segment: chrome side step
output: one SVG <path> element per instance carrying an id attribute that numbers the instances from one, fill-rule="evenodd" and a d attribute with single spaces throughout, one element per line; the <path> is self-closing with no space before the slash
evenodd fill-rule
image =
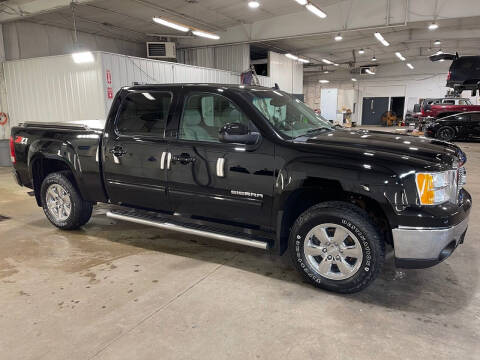
<path id="1" fill-rule="evenodd" d="M 266 250 L 269 245 L 265 242 L 253 240 L 217 233 L 194 229 L 187 227 L 163 221 L 152 220 L 131 216 L 120 214 L 110 211 L 106 212 L 107 217 L 125 221 L 133 222 L 138 224 L 147 225 L 167 230 L 169 230 L 200 236 L 207 237 L 223 241 L 257 248 Z"/>

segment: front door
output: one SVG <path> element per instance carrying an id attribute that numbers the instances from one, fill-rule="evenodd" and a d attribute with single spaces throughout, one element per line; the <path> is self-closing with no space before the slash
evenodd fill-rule
<path id="1" fill-rule="evenodd" d="M 265 139 L 253 149 L 241 144 L 221 144 L 218 137 L 219 129 L 227 123 L 243 123 L 250 126 L 252 130 L 256 129 L 253 124 L 233 101 L 224 95 L 205 92 L 195 92 L 185 88 L 183 111 L 178 120 L 178 137 L 170 142 L 169 147 L 172 157 L 171 168 L 168 172 L 169 195 L 174 211 L 183 215 L 208 220 L 241 225 L 250 225 L 268 227 L 270 222 L 274 181 L 274 145 Z"/>
<path id="2" fill-rule="evenodd" d="M 367 98 L 363 98 L 362 119 L 362 125 L 382 125 L 381 119 L 383 114 L 388 111 L 389 97 L 369 97 Z"/>
<path id="3" fill-rule="evenodd" d="M 170 207 L 166 194 L 166 177 L 168 152 L 167 143 L 164 135 L 174 94 L 164 91 L 129 91 L 122 101 L 115 123 L 105 139 L 103 150 L 104 158 L 104 174 L 106 190 L 112 203 L 120 204 L 156 210 L 170 211 Z"/>

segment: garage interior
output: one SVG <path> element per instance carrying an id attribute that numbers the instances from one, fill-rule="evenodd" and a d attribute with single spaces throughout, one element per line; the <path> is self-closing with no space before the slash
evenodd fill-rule
<path id="1" fill-rule="evenodd" d="M 109 204 L 95 204 L 91 220 L 78 230 L 64 231 L 52 226 L 35 200 L 33 189 L 18 186 L 13 176 L 9 141 L 12 129 L 25 122 L 58 123 L 106 119 L 119 90 L 132 85 L 183 83 L 249 85 L 245 78 L 250 76 L 253 84 L 283 91 L 302 101 L 332 124 L 354 131 L 384 131 L 397 134 L 426 135 L 417 107 L 426 99 L 454 98 L 446 84 L 452 60 L 430 61 L 432 55 L 480 56 L 480 3 L 476 0 L 398 0 L 257 0 L 0 0 L 0 253 L 0 351 L 6 359 L 290 359 L 300 358 L 365 359 L 478 359 L 480 351 L 480 224 L 476 221 L 480 208 L 476 201 L 480 196 L 480 116 L 468 139 L 450 139 L 466 153 L 467 189 L 474 200 L 464 243 L 446 260 L 428 269 L 396 268 L 392 246 L 387 246 L 384 269 L 373 284 L 361 292 L 344 296 L 315 288 L 293 268 L 289 255 L 278 256 L 258 249 L 108 218 Z M 480 92 L 467 90 L 456 96 L 466 100 L 480 112 Z M 71 54 L 84 56 L 79 62 Z"/>

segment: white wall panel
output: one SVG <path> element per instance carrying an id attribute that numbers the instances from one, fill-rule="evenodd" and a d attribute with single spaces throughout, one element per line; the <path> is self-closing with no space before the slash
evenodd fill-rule
<path id="1" fill-rule="evenodd" d="M 281 90 L 294 94 L 303 94 L 303 65 L 284 56 L 284 55 L 273 52 L 269 52 L 269 74 L 275 83 L 279 84 Z"/>
<path id="2" fill-rule="evenodd" d="M 240 45 L 228 46 L 179 49 L 177 51 L 177 61 L 185 64 L 212 68 L 232 71 L 241 73 L 249 68 L 250 64 L 250 48 L 249 44 L 242 44 Z"/>
<path id="3" fill-rule="evenodd" d="M 53 122 L 99 119 L 105 119 L 113 101 L 108 98 L 109 87 L 114 95 L 121 87 L 131 86 L 135 83 L 152 84 L 185 83 L 201 83 L 240 84 L 240 74 L 235 72 L 200 67 L 102 52 L 95 52 L 95 62 L 91 64 L 75 64 L 70 55 L 65 55 L 4 62 L 7 96 L 7 109 L 0 109 L 10 114 L 10 125 L 14 126 L 21 122 L 30 121 Z M 274 87 L 274 82 L 270 77 L 259 77 L 263 86 Z M 10 132 L 10 126 L 5 131 L 0 137 L 6 137 Z M 108 82 L 107 73 L 110 72 L 111 83 Z"/>
<path id="4" fill-rule="evenodd" d="M 4 67 L 7 96 L 7 105 L 10 119 L 9 126 L 16 126 L 19 122 L 30 121 L 48 122 L 57 121 L 69 121 L 82 119 L 99 119 L 104 118 L 104 99 L 101 82 L 101 74 L 98 66 L 99 54 L 95 54 L 96 62 L 92 64 L 85 64 L 79 65 L 74 63 L 71 56 L 58 56 L 5 62 Z"/>

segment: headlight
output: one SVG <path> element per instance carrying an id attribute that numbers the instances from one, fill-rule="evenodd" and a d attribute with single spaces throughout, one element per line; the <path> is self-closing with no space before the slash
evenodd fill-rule
<path id="1" fill-rule="evenodd" d="M 444 171 L 446 172 L 432 173 L 416 173 L 416 183 L 421 205 L 436 205 L 444 203 L 451 200 L 455 193 L 455 175 L 456 171 L 452 173 L 452 171 Z"/>

